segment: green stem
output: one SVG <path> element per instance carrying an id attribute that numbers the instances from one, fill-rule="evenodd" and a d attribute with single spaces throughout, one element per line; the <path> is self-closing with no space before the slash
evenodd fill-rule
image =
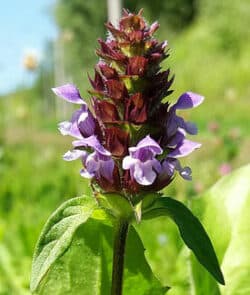
<path id="1" fill-rule="evenodd" d="M 115 232 L 113 248 L 113 261 L 112 280 L 112 284 L 111 295 L 122 295 L 123 276 L 124 264 L 125 249 L 126 245 L 126 241 L 129 225 L 127 221 L 123 219 L 119 219 L 117 223 Z"/>

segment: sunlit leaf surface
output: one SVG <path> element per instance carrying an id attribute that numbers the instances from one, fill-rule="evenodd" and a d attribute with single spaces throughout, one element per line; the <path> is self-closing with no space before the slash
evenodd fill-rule
<path id="1" fill-rule="evenodd" d="M 201 213 L 203 222 L 207 229 L 211 238 L 214 243 L 219 259 L 221 262 L 223 273 L 225 277 L 226 285 L 219 288 L 211 281 L 192 257 L 192 266 L 193 286 L 197 295 L 206 294 L 203 290 L 212 290 L 210 294 L 233 295 L 243 294 L 245 295 L 250 294 L 250 253 L 249 249 L 250 239 L 250 221 L 249 217 L 250 207 L 250 165 L 240 168 L 222 179 L 208 191 L 205 195 L 198 199 L 193 201 L 193 206 L 196 211 Z"/>
<path id="2" fill-rule="evenodd" d="M 51 294 L 55 295 L 74 294 L 84 294 L 88 295 L 103 294 L 109 294 L 111 286 L 112 258 L 113 233 L 112 220 L 102 209 L 96 207 L 95 202 L 90 200 L 87 196 L 70 200 L 62 205 L 49 220 L 46 224 L 38 244 L 34 259 L 32 277 L 32 290 L 37 289 L 37 293 L 43 295 Z M 134 295 L 145 295 L 147 294 L 164 295 L 168 288 L 163 287 L 153 274 L 145 258 L 143 245 L 138 235 L 131 225 L 128 237 L 126 251 L 125 262 L 124 285 L 124 294 Z"/>

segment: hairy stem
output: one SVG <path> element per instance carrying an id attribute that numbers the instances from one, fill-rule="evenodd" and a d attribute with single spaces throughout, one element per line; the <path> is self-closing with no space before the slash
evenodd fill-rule
<path id="1" fill-rule="evenodd" d="M 124 264 L 125 249 L 126 245 L 126 241 L 129 225 L 127 221 L 123 219 L 119 219 L 116 225 L 114 240 L 113 249 L 113 261 L 112 280 L 112 284 L 111 295 L 122 295 L 123 276 Z"/>

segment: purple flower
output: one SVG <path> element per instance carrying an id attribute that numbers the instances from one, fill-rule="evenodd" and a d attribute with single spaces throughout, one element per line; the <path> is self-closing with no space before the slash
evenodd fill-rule
<path id="1" fill-rule="evenodd" d="M 85 168 L 81 169 L 80 174 L 82 176 L 86 178 L 91 178 L 95 177 L 100 180 L 101 176 L 105 178 L 112 183 L 113 181 L 113 177 L 114 163 L 113 159 L 109 156 L 105 155 L 102 154 L 97 151 L 92 152 L 94 153 L 89 154 L 86 152 L 87 151 L 74 149 L 75 150 L 69 151 L 63 156 L 64 160 L 68 161 L 72 161 L 80 158 Z"/>
<path id="2" fill-rule="evenodd" d="M 136 181 L 138 183 L 142 185 L 151 185 L 157 177 L 157 173 L 161 171 L 161 165 L 159 161 L 154 157 L 157 155 L 162 154 L 162 150 L 158 143 L 156 142 L 148 135 L 138 143 L 136 147 L 129 147 L 129 156 L 126 156 L 123 160 L 122 167 L 126 170 L 130 170 L 131 175 Z"/>
<path id="3" fill-rule="evenodd" d="M 66 121 L 59 123 L 58 128 L 62 135 L 69 135 L 78 138 L 84 137 L 88 137 L 94 134 L 96 127 L 96 121 L 92 114 L 89 110 L 87 105 L 81 97 L 78 89 L 74 85 L 70 84 L 67 84 L 56 88 L 52 88 L 55 94 L 69 102 L 82 105 L 81 108 L 74 113 L 70 121 Z"/>
<path id="4" fill-rule="evenodd" d="M 185 138 L 186 132 L 190 134 L 197 134 L 197 129 L 194 123 L 189 122 L 185 122 L 184 119 L 176 115 L 176 110 L 181 109 L 186 109 L 195 107 L 202 103 L 204 97 L 194 93 L 190 92 L 186 92 L 180 96 L 177 102 L 170 108 L 169 113 L 169 118 L 166 125 L 166 134 L 169 139 L 167 143 L 167 147 L 171 149 L 170 154 L 169 152 L 168 157 L 172 158 L 176 158 L 185 156 L 189 154 L 193 151 L 201 146 L 201 144 L 196 142 L 191 141 Z"/>
<path id="5" fill-rule="evenodd" d="M 77 110 L 73 115 L 71 121 L 66 121 L 59 123 L 58 128 L 62 135 L 69 135 L 76 138 L 88 137 L 94 134 L 96 127 L 96 121 L 95 119 L 85 104 L 83 104 L 81 109 Z"/>
<path id="6" fill-rule="evenodd" d="M 114 161 L 111 156 L 111 153 L 104 148 L 96 137 L 95 133 L 97 121 L 89 110 L 87 105 L 81 97 L 78 89 L 73 84 L 66 84 L 66 85 L 51 89 L 55 92 L 54 93 L 69 102 L 77 104 L 81 104 L 81 108 L 75 111 L 70 121 L 66 121 L 59 123 L 59 129 L 62 135 L 70 135 L 78 140 L 73 141 L 74 150 L 66 152 L 63 157 L 65 161 L 70 161 L 78 159 L 81 159 L 84 166 L 80 173 L 83 177 L 90 178 L 96 177 L 98 179 L 103 177 L 111 182 L 113 181 L 112 177 L 114 168 Z M 85 149 L 90 148 L 94 151 L 89 154 Z"/>
<path id="7" fill-rule="evenodd" d="M 176 110 L 180 109 L 181 110 L 192 108 L 196 107 L 202 103 L 204 99 L 204 97 L 199 95 L 192 92 L 186 92 L 180 96 L 178 100 L 174 105 L 170 107 L 169 112 L 169 117 L 168 119 L 166 129 L 167 127 L 167 135 L 170 137 L 176 132 L 178 128 L 180 128 L 184 130 L 188 133 L 193 135 L 197 134 L 197 128 L 195 124 L 191 122 L 186 122 L 183 118 L 176 115 Z"/>
<path id="8" fill-rule="evenodd" d="M 71 151 L 69 151 L 63 156 L 64 160 L 69 161 L 75 160 L 81 158 L 84 168 L 80 172 L 81 176 L 88 178 L 96 177 L 98 180 L 101 176 L 105 178 L 111 182 L 113 182 L 114 161 L 111 156 L 110 152 L 109 152 L 102 146 L 97 138 L 94 135 L 87 138 L 83 138 L 72 142 L 75 149 Z M 88 147 L 92 148 L 95 151 L 89 154 L 83 149 Z"/>
<path id="9" fill-rule="evenodd" d="M 191 180 L 191 169 L 187 167 L 182 168 L 181 163 L 176 159 L 178 158 L 186 156 L 201 146 L 201 144 L 190 140 L 186 139 L 186 132 L 190 134 L 197 134 L 197 128 L 194 123 L 189 122 L 185 122 L 183 118 L 176 115 L 176 110 L 182 110 L 195 107 L 202 103 L 204 97 L 194 93 L 190 92 L 186 92 L 180 96 L 178 100 L 175 104 L 170 107 L 166 124 L 165 144 L 166 148 L 170 148 L 166 158 L 162 163 L 162 169 L 161 173 L 169 175 L 171 178 L 175 170 L 179 172 L 182 177 L 187 180 Z"/>
<path id="10" fill-rule="evenodd" d="M 85 169 L 82 169 L 80 173 L 82 177 L 89 178 L 95 177 L 99 180 L 102 176 L 103 177 L 112 183 L 113 181 L 114 160 L 109 156 L 107 156 L 95 151 L 89 155 L 85 158 L 83 158 L 83 162 Z"/>

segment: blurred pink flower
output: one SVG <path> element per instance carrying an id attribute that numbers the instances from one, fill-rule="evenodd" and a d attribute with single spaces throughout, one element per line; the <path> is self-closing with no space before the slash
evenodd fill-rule
<path id="1" fill-rule="evenodd" d="M 232 170 L 232 166 L 228 163 L 222 163 L 219 167 L 219 174 L 222 176 L 229 174 Z"/>
<path id="2" fill-rule="evenodd" d="M 219 130 L 219 126 L 220 127 L 218 122 L 214 121 L 210 121 L 212 122 L 209 122 L 207 127 L 210 132 L 215 133 Z"/>

